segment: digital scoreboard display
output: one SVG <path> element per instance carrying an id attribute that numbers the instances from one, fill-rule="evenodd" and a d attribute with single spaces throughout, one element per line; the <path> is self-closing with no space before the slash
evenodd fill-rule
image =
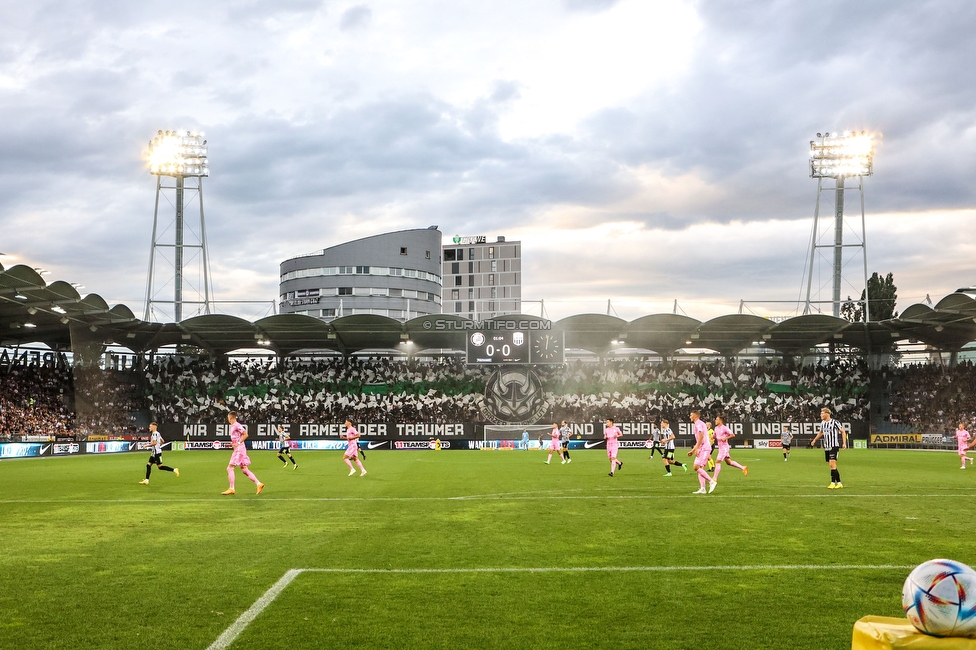
<path id="1" fill-rule="evenodd" d="M 560 364 L 564 362 L 563 332 L 559 331 L 497 330 L 477 330 L 468 332 L 466 344 L 467 363 L 471 365 L 506 364 Z"/>

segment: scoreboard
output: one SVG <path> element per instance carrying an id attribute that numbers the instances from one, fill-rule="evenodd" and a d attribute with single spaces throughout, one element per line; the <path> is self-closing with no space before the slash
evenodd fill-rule
<path id="1" fill-rule="evenodd" d="M 511 364 L 562 364 L 564 360 L 563 331 L 514 330 L 475 330 L 467 333 L 466 344 L 466 356 L 468 365 Z"/>

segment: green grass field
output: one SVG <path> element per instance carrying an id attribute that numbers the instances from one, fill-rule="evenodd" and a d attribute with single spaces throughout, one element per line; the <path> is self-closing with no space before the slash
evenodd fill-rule
<path id="1" fill-rule="evenodd" d="M 848 449 L 840 458 L 845 490 L 828 491 L 829 473 L 820 450 L 796 450 L 787 464 L 776 451 L 739 450 L 733 455 L 751 467 L 748 478 L 726 466 L 715 494 L 699 497 L 693 472 L 664 479 L 660 461 L 639 450 L 622 450 L 623 471 L 608 478 L 605 451 L 574 451 L 572 464 L 546 466 L 544 452 L 369 452 L 367 477 L 347 477 L 339 452 L 298 452 L 299 471 L 282 470 L 273 452 L 251 452 L 255 473 L 269 486 L 261 496 L 239 475 L 237 496 L 225 497 L 227 452 L 167 452 L 165 462 L 181 467 L 181 478 L 154 470 L 151 486 L 137 485 L 145 469 L 145 454 L 0 461 L 0 648 L 207 648 L 290 569 L 326 569 L 300 573 L 242 632 L 230 648 L 836 648 L 849 648 L 853 622 L 866 614 L 901 615 L 900 590 L 909 566 L 939 556 L 976 564 L 972 535 L 976 470 L 959 471 L 955 454 Z"/>

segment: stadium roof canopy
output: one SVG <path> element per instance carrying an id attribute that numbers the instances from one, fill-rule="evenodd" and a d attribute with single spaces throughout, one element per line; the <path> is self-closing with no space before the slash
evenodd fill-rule
<path id="1" fill-rule="evenodd" d="M 280 356 L 325 350 L 347 355 L 365 350 L 394 350 L 405 353 L 427 350 L 464 350 L 466 333 L 479 326 L 474 321 L 452 315 L 430 315 L 403 322 L 383 316 L 356 314 L 326 322 L 305 315 L 287 314 L 266 317 L 255 322 L 220 314 L 198 316 L 178 323 L 161 324 L 141 321 L 124 305 L 109 306 L 98 294 L 80 295 L 72 284 L 60 281 L 49 284 L 33 269 L 20 264 L 7 269 L 0 266 L 0 346 L 43 343 L 58 351 L 76 350 L 81 345 L 119 345 L 140 354 L 173 345 L 191 345 L 217 355 L 245 349 L 265 349 Z M 730 357 L 756 345 L 785 355 L 798 356 L 823 343 L 837 343 L 867 352 L 889 351 L 898 341 L 923 342 L 943 351 L 956 351 L 976 339 L 976 301 L 964 292 L 955 292 L 931 307 L 917 303 L 907 308 L 900 317 L 879 322 L 855 323 L 821 314 L 799 316 L 780 322 L 745 314 L 726 315 L 704 322 L 677 314 L 653 314 L 630 321 L 602 314 L 579 314 L 553 323 L 534 315 L 507 315 L 491 320 L 513 322 L 515 326 L 550 327 L 564 333 L 566 347 L 604 354 L 620 349 L 641 350 L 669 356 L 682 349 L 706 349 Z"/>

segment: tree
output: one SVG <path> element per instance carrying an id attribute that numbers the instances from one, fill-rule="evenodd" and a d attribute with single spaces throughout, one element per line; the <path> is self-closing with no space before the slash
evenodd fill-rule
<path id="1" fill-rule="evenodd" d="M 897 288 L 893 281 L 893 274 L 889 272 L 883 279 L 876 271 L 868 280 L 867 290 L 870 296 L 870 318 L 873 322 L 894 318 L 898 315 L 895 309 L 897 297 Z M 865 291 L 861 292 L 860 301 L 856 302 L 849 298 L 841 307 L 841 313 L 842 317 L 853 322 L 864 322 L 864 311 Z"/>

